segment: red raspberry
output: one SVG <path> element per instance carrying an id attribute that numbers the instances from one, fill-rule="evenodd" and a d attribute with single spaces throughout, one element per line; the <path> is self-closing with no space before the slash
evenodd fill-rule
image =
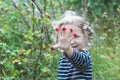
<path id="1" fill-rule="evenodd" d="M 66 31 L 66 28 L 64 27 L 61 29 L 64 31 Z"/>
<path id="2" fill-rule="evenodd" d="M 72 35 L 75 37 L 79 36 L 75 33 Z"/>
<path id="3" fill-rule="evenodd" d="M 57 27 L 54 29 L 58 32 L 59 31 L 59 27 Z"/>
<path id="4" fill-rule="evenodd" d="M 54 47 L 52 46 L 50 48 L 52 52 L 54 49 Z"/>
<path id="5" fill-rule="evenodd" d="M 73 32 L 73 30 L 74 29 L 70 28 L 70 32 Z"/>

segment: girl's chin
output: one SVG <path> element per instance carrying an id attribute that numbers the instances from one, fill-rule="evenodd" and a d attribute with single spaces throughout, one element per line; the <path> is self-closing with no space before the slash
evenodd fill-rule
<path id="1" fill-rule="evenodd" d="M 72 46 L 70 47 L 74 48 L 78 50 L 80 50 L 82 49 L 76 46 Z"/>

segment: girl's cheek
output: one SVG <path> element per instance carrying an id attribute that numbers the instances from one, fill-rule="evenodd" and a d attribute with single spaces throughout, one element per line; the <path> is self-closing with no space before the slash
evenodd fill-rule
<path id="1" fill-rule="evenodd" d="M 75 41 L 80 44 L 82 43 L 80 42 L 84 41 L 80 38 L 76 38 Z"/>

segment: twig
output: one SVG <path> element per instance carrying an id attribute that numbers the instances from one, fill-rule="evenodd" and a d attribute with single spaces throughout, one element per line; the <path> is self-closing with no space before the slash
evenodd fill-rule
<path id="1" fill-rule="evenodd" d="M 46 0 L 44 0 L 44 13 L 46 10 L 46 2 L 47 4 Z"/>
<path id="2" fill-rule="evenodd" d="M 40 8 L 35 2 L 34 0 L 34 2 L 31 0 L 30 0 L 35 7 L 36 5 L 36 7 L 40 13 L 41 17 L 42 19 L 43 17 L 43 13 L 41 8 L 40 10 Z"/>
<path id="3" fill-rule="evenodd" d="M 21 12 L 21 11 L 17 6 L 15 2 L 13 2 L 13 6 L 17 9 L 20 15 L 22 16 L 23 20 L 28 27 L 30 28 L 31 27 L 29 22 L 27 20 L 23 15 Z"/>
<path id="4" fill-rule="evenodd" d="M 64 10 L 63 9 L 62 4 L 60 0 L 58 0 L 61 11 L 62 14 Z"/>
<path id="5" fill-rule="evenodd" d="M 35 14 L 33 13 L 35 13 L 35 9 L 33 4 L 32 3 L 33 15 L 32 15 L 34 19 Z M 35 24 L 34 26 L 34 22 L 33 24 L 32 27 L 33 25 L 33 30 L 32 30 L 34 33 Z"/>
<path id="6" fill-rule="evenodd" d="M 55 18 L 55 12 L 53 6 L 52 0 L 50 0 L 50 4 L 52 9 L 53 18 Z"/>
<path id="7" fill-rule="evenodd" d="M 41 18 L 44 18 L 42 10 L 35 2 L 34 0 L 34 2 L 31 0 L 30 0 L 33 4 L 38 10 L 41 16 Z M 43 32 L 43 27 L 42 25 L 41 32 Z M 45 23 L 41 24 L 44 25 L 44 24 Z"/>
<path id="8" fill-rule="evenodd" d="M 42 51 L 43 38 L 44 37 L 41 37 L 40 44 L 41 45 L 39 49 L 40 49 L 40 51 L 38 57 L 36 59 L 36 64 L 34 68 L 34 71 L 33 80 L 36 80 L 37 73 L 38 67 L 37 62 L 39 59 L 41 55 Z M 35 0 L 33 3 L 33 0 L 30 0 L 32 3 L 38 10 L 40 14 L 41 18 L 44 18 L 42 10 L 36 3 Z M 43 31 L 44 23 L 43 21 L 41 24 L 42 25 L 41 32 L 41 33 L 45 32 Z"/>

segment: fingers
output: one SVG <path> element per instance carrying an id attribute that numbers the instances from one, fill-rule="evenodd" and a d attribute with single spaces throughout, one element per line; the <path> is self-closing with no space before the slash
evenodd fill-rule
<path id="1" fill-rule="evenodd" d="M 74 33 L 70 39 L 69 42 L 70 42 L 76 37 L 78 37 L 78 34 Z"/>
<path id="2" fill-rule="evenodd" d="M 61 36 L 65 36 L 66 32 L 65 34 L 66 30 L 66 27 L 64 25 L 64 28 L 63 26 L 61 30 L 59 27 L 56 27 L 55 30 L 56 31 L 58 36 L 60 37 Z"/>
<path id="3" fill-rule="evenodd" d="M 54 28 L 56 29 L 55 30 L 57 33 L 58 37 L 62 36 L 67 37 L 71 37 L 72 36 L 76 37 L 79 36 L 75 33 L 73 33 L 73 29 L 71 28 L 68 29 L 70 30 L 66 32 L 66 30 L 67 30 L 65 26 L 63 26 L 61 30 L 59 27 Z"/>
<path id="4" fill-rule="evenodd" d="M 77 35 L 75 34 L 73 34 L 73 29 L 71 28 L 68 29 L 68 31 L 64 25 L 61 30 L 59 27 L 54 28 L 56 29 L 55 30 L 57 33 L 58 38 L 62 36 L 64 37 L 71 38 L 71 36 L 77 37 Z"/>
<path id="5" fill-rule="evenodd" d="M 69 30 L 67 34 L 67 36 L 68 38 L 72 36 L 73 32 L 73 29 L 71 28 L 69 28 Z"/>
<path id="6" fill-rule="evenodd" d="M 61 28 L 57 27 L 54 29 L 57 33 L 57 36 L 60 37 L 61 35 L 60 29 Z"/>
<path id="7" fill-rule="evenodd" d="M 62 28 L 62 34 L 60 35 L 65 36 L 66 34 L 66 27 L 64 25 Z"/>
<path id="8" fill-rule="evenodd" d="M 70 27 L 67 31 L 67 29 L 64 25 L 61 30 L 61 36 L 67 37 L 71 37 L 73 32 L 73 29 L 71 28 Z"/>
<path id="9" fill-rule="evenodd" d="M 56 31 L 58 36 L 64 36 L 69 37 L 73 35 L 70 33 L 73 33 L 73 29 L 71 28 L 67 29 L 69 30 L 68 32 L 65 26 L 63 26 L 61 30 L 59 27 L 56 27 L 55 30 Z"/>

